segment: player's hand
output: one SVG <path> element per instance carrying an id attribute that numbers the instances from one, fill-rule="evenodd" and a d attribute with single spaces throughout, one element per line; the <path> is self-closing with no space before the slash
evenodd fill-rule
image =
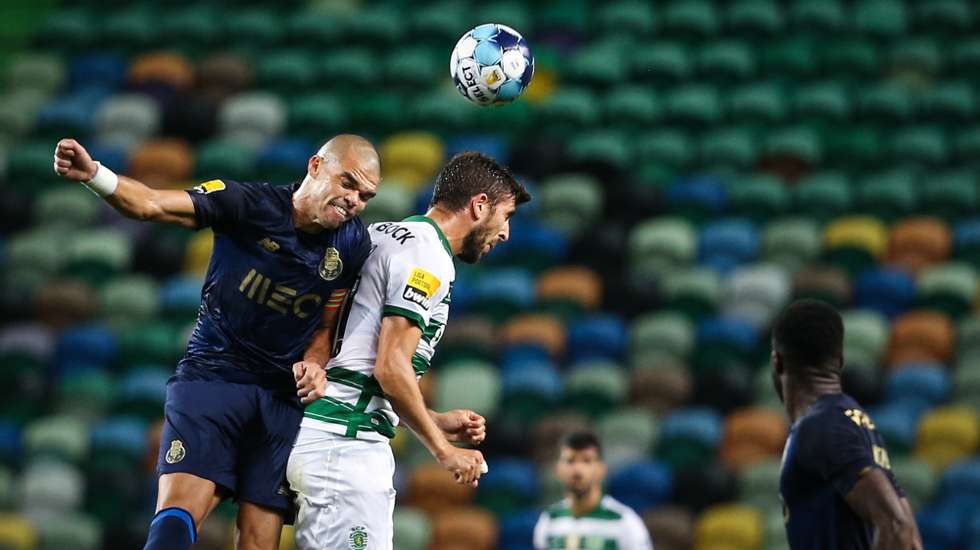
<path id="1" fill-rule="evenodd" d="M 315 362 L 303 361 L 293 364 L 293 372 L 296 383 L 297 393 L 303 404 L 309 404 L 325 396 L 327 380 L 324 368 Z"/>
<path id="2" fill-rule="evenodd" d="M 484 463 L 484 459 L 482 453 L 476 450 L 450 447 L 448 452 L 443 458 L 439 459 L 440 464 L 454 475 L 454 478 L 457 483 L 477 487 L 482 472 L 481 468 Z"/>
<path id="3" fill-rule="evenodd" d="M 438 426 L 444 433 L 449 441 L 477 445 L 483 442 L 486 436 L 486 419 L 472 410 L 462 409 L 458 409 L 436 414 L 435 420 Z"/>
<path id="4" fill-rule="evenodd" d="M 57 143 L 54 155 L 54 169 L 57 174 L 70 180 L 78 182 L 85 182 L 90 180 L 96 175 L 97 165 L 83 146 L 73 139 L 62 139 Z"/>

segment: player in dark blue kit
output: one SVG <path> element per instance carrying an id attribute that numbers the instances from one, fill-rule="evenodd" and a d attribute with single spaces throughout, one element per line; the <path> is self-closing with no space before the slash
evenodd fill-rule
<path id="1" fill-rule="evenodd" d="M 234 496 L 240 503 L 237 544 L 240 549 L 277 549 L 282 523 L 291 510 L 291 499 L 281 490 L 285 468 L 303 413 L 302 405 L 320 398 L 326 389 L 323 367 L 329 357 L 316 355 L 330 346 L 314 344 L 331 338 L 338 308 L 370 250 L 370 239 L 357 216 L 376 192 L 380 177 L 379 159 L 371 143 L 357 136 L 341 135 L 327 142 L 308 162 L 308 172 L 302 183 L 283 187 L 212 180 L 187 191 L 152 189 L 135 180 L 117 175 L 91 159 L 86 150 L 74 140 L 61 140 L 55 150 L 54 171 L 68 179 L 82 183 L 127 217 L 197 228 L 210 227 L 214 232 L 214 247 L 203 290 L 198 319 L 186 352 L 168 386 L 158 470 L 160 474 L 157 507 L 145 549 L 188 549 L 196 538 L 196 530 L 224 496 Z"/>
<path id="2" fill-rule="evenodd" d="M 849 550 L 870 549 L 889 550 L 922 549 L 922 544 L 911 508 L 891 470 L 884 442 L 868 415 L 855 400 L 841 391 L 844 328 L 841 316 L 830 306 L 817 300 L 800 300 L 787 307 L 775 322 L 772 334 L 772 364 L 774 384 L 792 423 L 784 451 L 780 482 L 788 542 L 793 550 Z"/>

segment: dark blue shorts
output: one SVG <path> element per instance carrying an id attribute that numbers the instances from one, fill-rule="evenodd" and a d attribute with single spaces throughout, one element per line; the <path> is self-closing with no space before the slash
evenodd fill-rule
<path id="1" fill-rule="evenodd" d="M 250 502 L 282 512 L 288 521 L 291 517 L 293 504 L 288 492 L 284 490 L 285 470 L 303 415 L 303 409 L 295 394 L 274 391 L 258 385 L 213 381 L 171 379 L 167 386 L 164 424 L 158 461 L 158 474 L 182 472 L 213 481 L 237 500 Z"/>

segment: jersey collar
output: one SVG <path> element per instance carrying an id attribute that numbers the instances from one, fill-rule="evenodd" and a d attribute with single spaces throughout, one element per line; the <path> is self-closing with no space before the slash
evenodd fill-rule
<path id="1" fill-rule="evenodd" d="M 452 257 L 453 255 L 450 245 L 442 230 L 435 221 L 428 217 L 423 215 L 415 215 L 404 219 L 403 222 L 422 222 L 430 224 L 435 230 L 447 253 Z"/>

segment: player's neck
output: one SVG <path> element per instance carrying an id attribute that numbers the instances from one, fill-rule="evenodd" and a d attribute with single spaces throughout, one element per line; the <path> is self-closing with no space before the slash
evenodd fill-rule
<path id="1" fill-rule="evenodd" d="M 303 232 L 313 234 L 317 234 L 325 230 L 322 226 L 314 221 L 312 217 L 307 214 L 304 205 L 306 201 L 304 197 L 297 193 L 292 196 L 292 215 L 294 227 Z"/>
<path id="2" fill-rule="evenodd" d="M 815 402 L 825 395 L 832 394 L 838 394 L 842 392 L 839 378 L 822 377 L 805 381 L 790 380 L 787 389 L 786 409 L 791 423 L 803 416 Z"/>
<path id="3" fill-rule="evenodd" d="M 574 494 L 569 495 L 571 502 L 570 508 L 574 517 L 580 517 L 589 514 L 598 507 L 603 495 L 601 487 L 597 485 L 587 493 L 579 497 Z"/>
<path id="4" fill-rule="evenodd" d="M 470 229 L 459 214 L 437 207 L 432 207 L 424 215 L 433 220 L 442 232 L 448 242 L 453 255 L 458 254 L 462 248 L 465 239 Z"/>

